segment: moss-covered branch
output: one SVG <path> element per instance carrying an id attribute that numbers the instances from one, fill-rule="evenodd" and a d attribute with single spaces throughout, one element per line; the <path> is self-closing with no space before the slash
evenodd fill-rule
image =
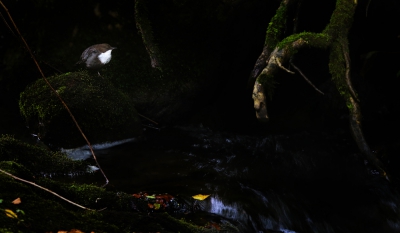
<path id="1" fill-rule="evenodd" d="M 141 34 L 143 42 L 145 46 L 151 60 L 151 64 L 153 68 L 156 68 L 161 69 L 162 64 L 161 60 L 161 55 L 159 51 L 158 45 L 155 42 L 155 40 L 153 34 L 153 30 L 152 26 L 148 17 L 148 9 L 146 5 L 146 2 L 141 0 L 136 0 L 135 5 L 135 16 L 136 24 L 137 28 Z"/>
<path id="2" fill-rule="evenodd" d="M 275 82 L 274 75 L 279 69 L 280 64 L 284 64 L 288 62 L 291 57 L 295 54 L 301 49 L 307 47 L 327 48 L 329 45 L 329 36 L 325 34 L 321 33 L 317 33 L 303 32 L 305 33 L 296 34 L 288 37 L 278 43 L 276 47 L 270 55 L 268 61 L 267 65 L 258 76 L 253 89 L 253 93 L 254 107 L 256 111 L 256 116 L 260 121 L 264 121 L 268 120 L 266 105 L 266 95 L 272 96 Z"/>
<path id="3" fill-rule="evenodd" d="M 275 16 L 271 20 L 267 28 L 266 37 L 263 50 L 261 54 L 257 60 L 253 69 L 251 73 L 249 81 L 253 85 L 255 80 L 262 70 L 266 67 L 269 56 L 277 44 L 282 38 L 286 24 L 287 14 L 287 10 L 290 0 L 282 1 L 280 6 L 277 10 Z"/>
<path id="4" fill-rule="evenodd" d="M 258 76 L 255 82 L 252 95 L 257 118 L 261 121 L 268 120 L 266 105 L 266 95 L 272 95 L 273 91 L 275 75 L 277 71 L 284 64 L 288 62 L 292 56 L 302 49 L 308 47 L 323 49 L 330 49 L 329 70 L 336 87 L 340 94 L 346 101 L 350 116 L 349 119 L 350 127 L 360 151 L 363 152 L 370 163 L 374 164 L 383 174 L 385 174 L 380 163 L 372 154 L 361 130 L 361 111 L 358 102 L 357 94 L 353 87 L 351 82 L 350 71 L 351 64 L 350 60 L 347 36 L 352 25 L 354 13 L 357 5 L 357 0 L 337 0 L 335 9 L 332 14 L 329 23 L 321 33 L 317 33 L 305 32 L 291 35 L 278 42 L 282 30 L 285 26 L 286 6 L 287 1 L 282 1 L 281 5 L 269 25 L 266 36 L 266 45 L 275 47 L 269 56 L 265 55 L 265 51 L 271 50 L 271 48 L 265 49 L 256 64 L 256 67 L 260 59 L 266 57 L 265 66 Z"/>

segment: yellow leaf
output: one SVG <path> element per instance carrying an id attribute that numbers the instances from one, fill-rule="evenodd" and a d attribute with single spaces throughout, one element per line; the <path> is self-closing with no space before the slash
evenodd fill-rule
<path id="1" fill-rule="evenodd" d="M 21 200 L 22 199 L 18 198 L 13 201 L 11 202 L 14 204 L 20 204 L 21 202 Z"/>
<path id="2" fill-rule="evenodd" d="M 197 200 L 201 200 L 201 201 L 205 199 L 209 196 L 211 195 L 209 195 L 198 194 L 191 197 Z"/>
<path id="3" fill-rule="evenodd" d="M 18 217 L 13 211 L 9 209 L 5 209 L 6 215 L 7 217 L 14 218 L 18 218 Z"/>
<path id="4" fill-rule="evenodd" d="M 161 205 L 159 203 L 155 203 L 154 205 L 154 209 L 158 210 L 158 208 L 159 210 Z"/>

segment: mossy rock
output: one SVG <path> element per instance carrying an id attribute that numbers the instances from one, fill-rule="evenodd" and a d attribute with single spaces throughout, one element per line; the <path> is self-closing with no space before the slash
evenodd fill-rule
<path id="1" fill-rule="evenodd" d="M 139 118 L 133 102 L 128 95 L 117 89 L 106 78 L 84 71 L 53 76 L 48 78 L 49 82 L 66 104 L 74 116 L 85 135 L 92 144 L 125 139 L 137 136 L 141 134 L 141 127 Z M 19 104 L 21 113 L 27 121 L 30 128 L 43 140 L 53 146 L 58 147 L 69 148 L 81 146 L 86 143 L 73 120 L 62 103 L 53 91 L 48 86 L 43 79 L 39 79 L 33 84 L 25 89 L 20 95 L 20 99 Z"/>
<path id="2" fill-rule="evenodd" d="M 30 180 L 35 175 L 49 175 L 54 176 L 68 174 L 81 174 L 86 173 L 88 163 L 83 161 L 73 161 L 64 154 L 60 152 L 53 152 L 42 147 L 31 145 L 16 139 L 8 135 L 0 135 L 0 168 L 5 169 L 23 174 L 23 178 Z M 17 166 L 17 163 L 22 165 L 30 171 L 25 171 Z"/>

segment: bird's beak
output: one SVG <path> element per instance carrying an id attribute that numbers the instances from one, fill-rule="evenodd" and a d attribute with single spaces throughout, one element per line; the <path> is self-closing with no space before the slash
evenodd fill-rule
<path id="1" fill-rule="evenodd" d="M 117 49 L 117 47 L 111 47 L 112 51 L 114 49 Z"/>

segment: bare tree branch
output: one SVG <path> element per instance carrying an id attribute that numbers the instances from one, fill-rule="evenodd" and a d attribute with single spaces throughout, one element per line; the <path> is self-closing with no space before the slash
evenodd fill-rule
<path id="1" fill-rule="evenodd" d="M 39 188 L 48 192 L 71 204 L 83 209 L 87 210 L 94 211 L 94 210 L 83 206 L 69 200 L 50 190 L 34 183 L 23 179 L 13 175 L 12 174 L 5 171 L 1 169 L 0 168 L 0 172 L 1 172 L 15 179 L 29 184 Z"/>
<path id="2" fill-rule="evenodd" d="M 291 74 L 295 74 L 295 72 L 291 71 L 283 66 L 282 65 L 279 60 L 276 60 L 276 62 L 279 68 Z"/>
<path id="3" fill-rule="evenodd" d="M 294 69 L 295 68 L 302 76 L 316 91 L 323 95 L 325 94 L 317 88 L 303 73 L 300 69 L 291 62 L 290 61 L 291 67 L 292 65 Z"/>

